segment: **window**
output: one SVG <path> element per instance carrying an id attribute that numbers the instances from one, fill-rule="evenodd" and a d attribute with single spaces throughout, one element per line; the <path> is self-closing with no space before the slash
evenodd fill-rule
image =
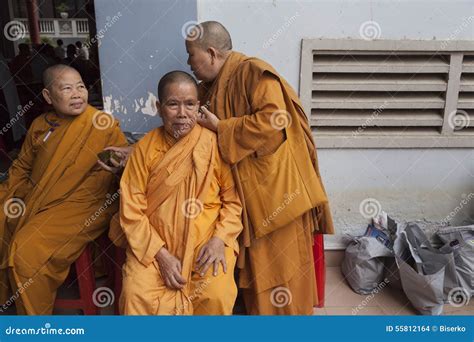
<path id="1" fill-rule="evenodd" d="M 301 61 L 300 96 L 316 139 L 317 146 L 321 148 L 399 148 L 474 147 L 474 42 L 468 41 L 360 40 L 342 39 L 303 39 Z"/>

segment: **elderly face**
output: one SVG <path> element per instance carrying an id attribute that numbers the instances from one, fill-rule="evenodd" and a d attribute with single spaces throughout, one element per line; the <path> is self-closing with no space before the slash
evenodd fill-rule
<path id="1" fill-rule="evenodd" d="M 197 79 L 206 82 L 211 82 L 216 78 L 219 71 L 216 66 L 212 64 L 212 57 L 210 52 L 206 50 L 201 47 L 194 41 L 186 40 L 186 50 L 188 54 L 188 58 L 187 63 L 190 67 Z"/>
<path id="2" fill-rule="evenodd" d="M 54 81 L 48 88 L 43 90 L 43 95 L 48 104 L 52 105 L 58 114 L 65 115 L 76 116 L 81 114 L 86 110 L 88 98 L 88 92 L 80 75 L 77 71 L 67 69 L 56 73 Z"/>
<path id="3" fill-rule="evenodd" d="M 165 94 L 162 103 L 157 102 L 157 107 L 162 118 L 166 132 L 178 140 L 188 134 L 192 129 L 195 126 L 198 113 L 199 104 L 197 90 L 194 85 L 188 82 L 174 82 L 169 84 L 165 88 Z"/>

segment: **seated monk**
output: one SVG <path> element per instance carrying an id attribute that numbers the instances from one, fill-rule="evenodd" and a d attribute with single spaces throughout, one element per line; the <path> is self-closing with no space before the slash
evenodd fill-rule
<path id="1" fill-rule="evenodd" d="M 119 221 L 112 220 L 109 236 L 117 245 L 126 247 L 126 261 L 123 267 L 123 288 L 119 303 L 121 313 L 128 315 L 230 315 L 237 295 L 234 271 L 238 249 L 237 238 L 242 229 L 241 218 L 241 204 L 235 188 L 230 167 L 219 157 L 216 134 L 196 124 L 199 105 L 196 82 L 188 73 L 173 70 L 159 81 L 157 107 L 164 125 L 151 131 L 136 144 L 123 173 L 120 184 L 121 195 Z"/>
<path id="2" fill-rule="evenodd" d="M 0 197 L 4 205 L 0 213 L 0 236 L 2 243 L 0 250 L 0 305 L 10 305 L 15 301 L 18 314 L 52 315 L 57 289 L 64 281 L 68 274 L 70 266 L 78 257 L 87 245 L 105 231 L 112 215 L 118 208 L 118 201 L 114 202 L 108 198 L 118 189 L 114 175 L 97 165 L 98 154 L 108 145 L 127 146 L 126 138 L 119 128 L 118 122 L 108 115 L 87 104 L 88 92 L 78 72 L 69 66 L 55 65 L 45 70 L 43 76 L 44 85 L 43 96 L 54 109 L 35 119 L 28 132 L 19 155 L 10 168 L 8 180 L 0 185 Z M 10 285 L 13 295 L 8 296 Z"/>

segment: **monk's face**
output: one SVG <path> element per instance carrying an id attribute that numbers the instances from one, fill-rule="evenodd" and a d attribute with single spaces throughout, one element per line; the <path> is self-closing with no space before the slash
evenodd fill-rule
<path id="1" fill-rule="evenodd" d="M 81 114 L 86 110 L 88 99 L 88 92 L 80 75 L 77 71 L 67 69 L 57 72 L 54 76 L 54 80 L 48 88 L 43 90 L 43 95 L 47 103 L 53 106 L 56 112 L 61 115 L 65 115 L 76 116 Z"/>
<path id="2" fill-rule="evenodd" d="M 206 50 L 201 47 L 197 42 L 190 40 L 186 40 L 186 49 L 188 54 L 188 58 L 187 63 L 190 67 L 197 79 L 206 82 L 211 82 L 217 77 L 221 65 L 216 59 L 215 51 L 211 48 Z"/>
<path id="3" fill-rule="evenodd" d="M 188 134 L 196 124 L 196 121 L 198 113 L 199 104 L 197 90 L 194 84 L 187 82 L 174 82 L 169 84 L 165 88 L 165 94 L 161 103 L 157 101 L 157 107 L 163 122 L 166 132 L 178 140 Z"/>

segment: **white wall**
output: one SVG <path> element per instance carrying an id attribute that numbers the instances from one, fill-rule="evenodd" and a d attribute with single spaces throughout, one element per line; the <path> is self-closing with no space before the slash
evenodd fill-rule
<path id="1" fill-rule="evenodd" d="M 474 0 L 458 1 L 335 1 L 236 1 L 198 0 L 198 21 L 215 20 L 222 22 L 229 30 L 233 38 L 234 48 L 249 55 L 254 55 L 269 61 L 298 90 L 301 38 L 361 38 L 359 31 L 363 22 L 376 21 L 380 27 L 380 39 L 453 39 L 470 40 L 474 39 L 474 14 Z M 360 150 L 320 149 L 319 154 L 321 172 L 329 195 L 338 235 L 327 239 L 326 248 L 340 248 L 340 235 L 344 233 L 358 234 L 363 232 L 368 221 L 359 213 L 359 205 L 365 198 L 374 198 L 380 202 L 382 209 L 401 221 L 418 219 L 439 222 L 449 216 L 452 224 L 460 224 L 474 221 L 473 205 L 470 193 L 474 191 L 474 155 L 472 149 L 432 149 L 428 150 L 412 149 L 395 150 L 371 149 Z"/>

